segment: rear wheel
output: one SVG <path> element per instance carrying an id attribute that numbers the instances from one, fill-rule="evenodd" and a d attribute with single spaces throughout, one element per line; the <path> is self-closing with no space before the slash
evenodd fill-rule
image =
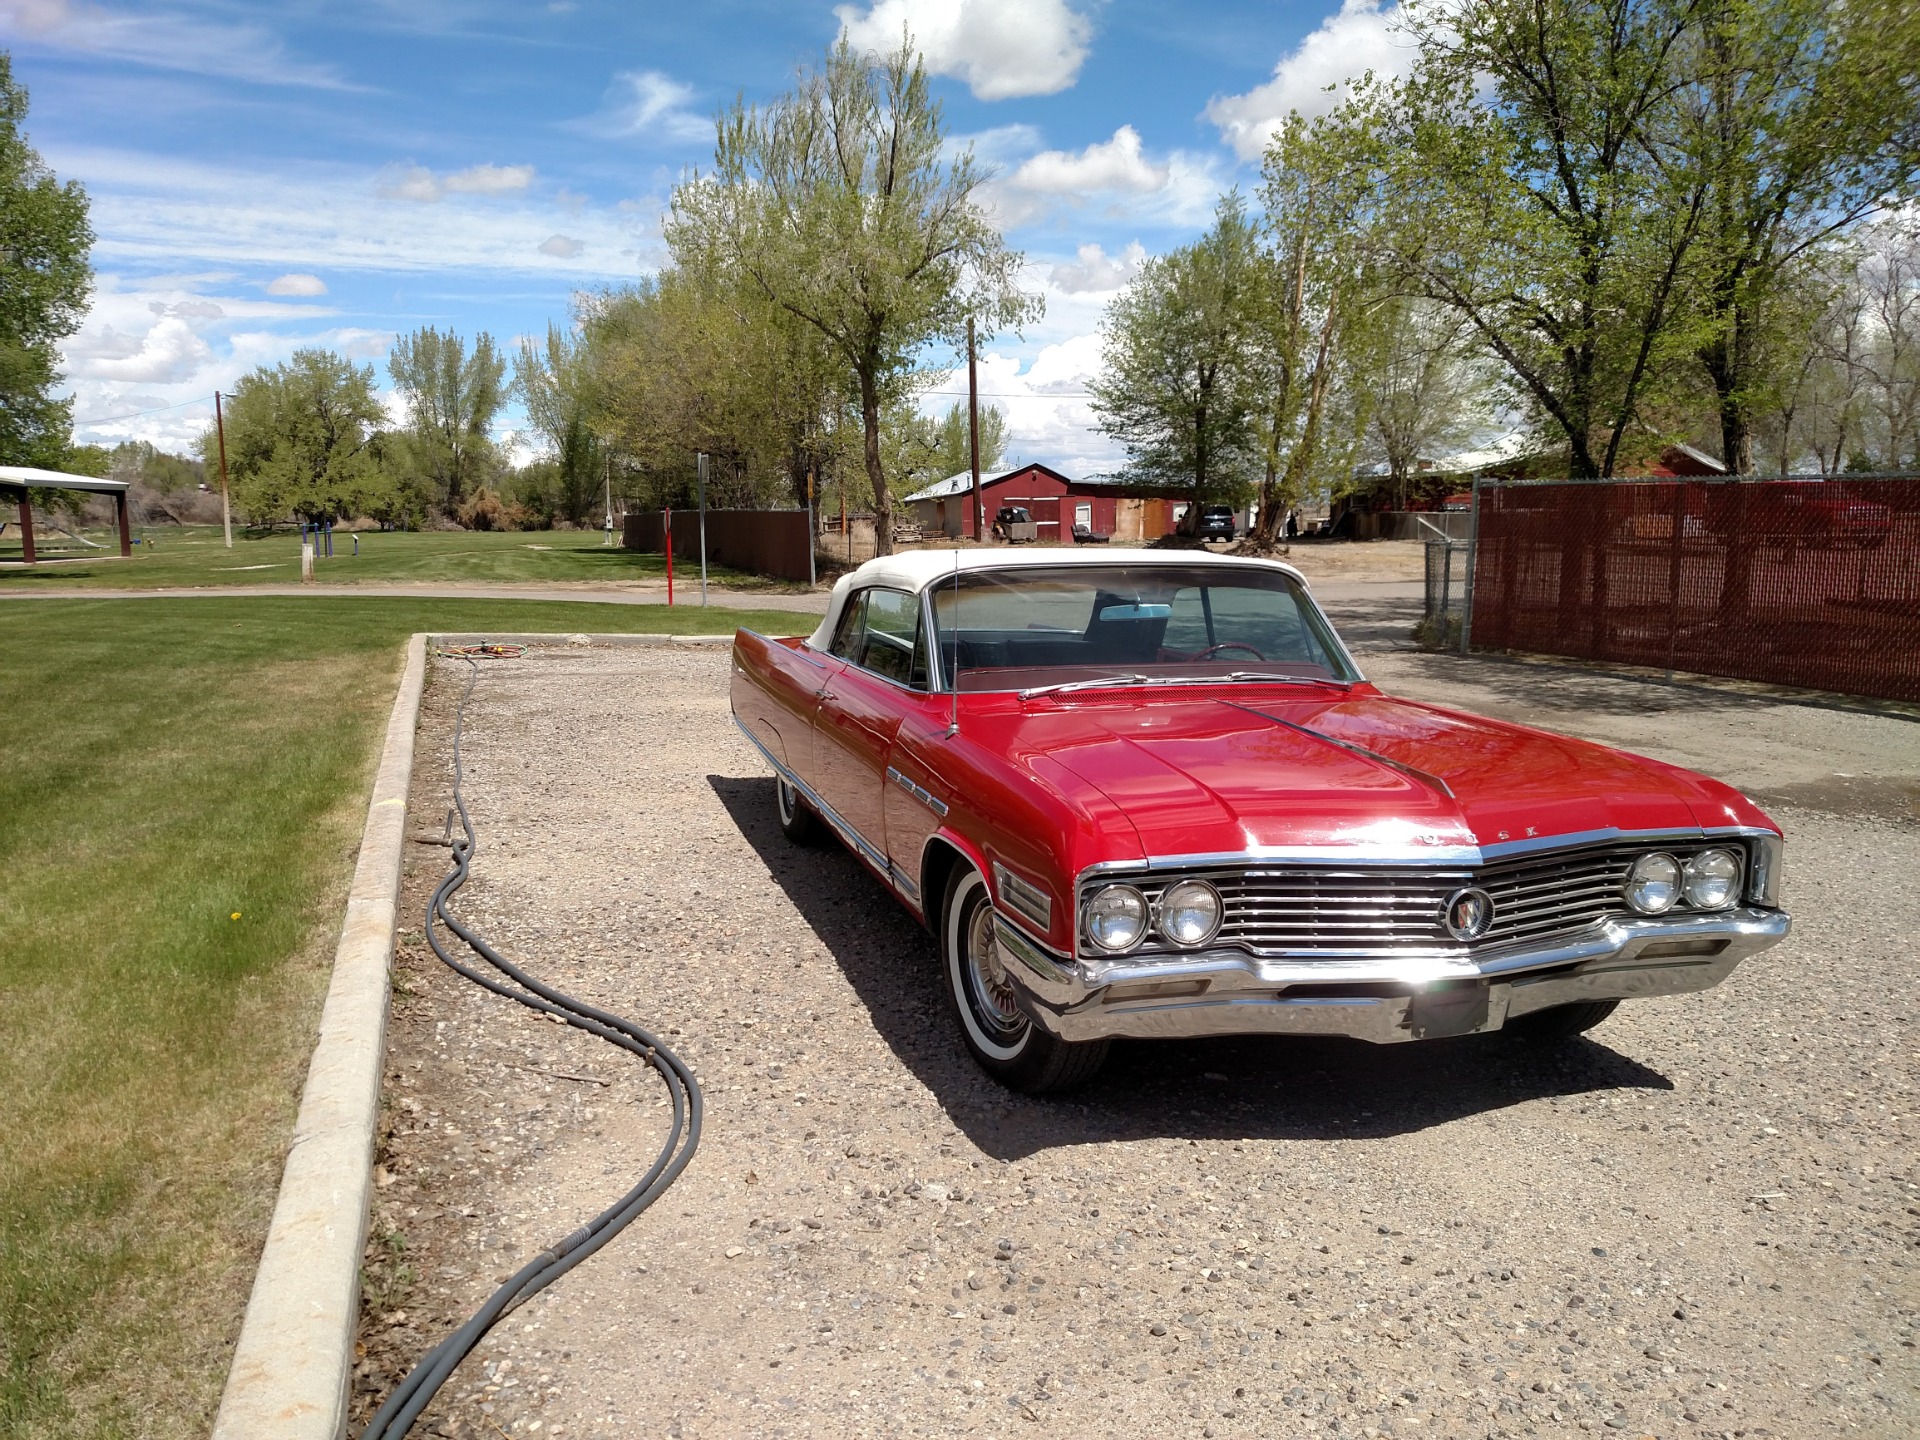
<path id="1" fill-rule="evenodd" d="M 795 787 L 783 777 L 776 776 L 775 783 L 776 814 L 783 834 L 796 845 L 812 845 L 820 842 L 824 834 L 824 828 L 816 814 L 807 805 Z"/>
<path id="2" fill-rule="evenodd" d="M 1614 1013 L 1620 1002 L 1615 1000 L 1574 1003 L 1552 1007 L 1515 1018 L 1505 1025 L 1504 1030 L 1517 1038 L 1529 1042 L 1550 1042 L 1570 1039 L 1597 1026 Z"/>
<path id="3" fill-rule="evenodd" d="M 959 867 L 949 881 L 941 914 L 940 947 L 949 993 L 965 1043 L 978 1064 L 1004 1086 L 1030 1094 L 1064 1090 L 1088 1081 L 1104 1063 L 1109 1046 L 1108 1041 L 1072 1042 L 1059 1039 L 1033 1023 L 1020 1008 L 995 935 L 992 908 L 982 876 L 970 867 Z"/>

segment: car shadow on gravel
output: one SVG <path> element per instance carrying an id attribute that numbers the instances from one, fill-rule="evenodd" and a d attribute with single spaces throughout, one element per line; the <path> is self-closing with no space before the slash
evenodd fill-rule
<path id="1" fill-rule="evenodd" d="M 1610 1090 L 1675 1088 L 1669 1078 L 1591 1038 L 1535 1049 L 1500 1035 L 1398 1046 L 1305 1037 L 1246 1037 L 1186 1042 L 1120 1042 L 1094 1082 L 1068 1095 L 1036 1100 L 1007 1091 L 978 1071 L 962 1046 L 943 991 L 932 939 L 849 853 L 832 841 L 813 849 L 794 846 L 777 828 L 771 778 L 707 777 L 725 810 L 854 989 L 883 1040 L 981 1151 L 1007 1161 L 1065 1145 L 1161 1137 L 1222 1140 L 1369 1139 L 1409 1133 L 1533 1100 Z"/>

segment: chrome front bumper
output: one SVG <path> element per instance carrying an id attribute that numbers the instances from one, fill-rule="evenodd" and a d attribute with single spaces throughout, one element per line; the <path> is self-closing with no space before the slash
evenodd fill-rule
<path id="1" fill-rule="evenodd" d="M 1238 950 L 1094 959 L 1063 957 L 1040 945 L 1004 916 L 996 916 L 1000 950 L 1027 1014 L 1050 1033 L 1072 1041 L 1110 1037 L 1181 1038 L 1243 1034 L 1335 1034 L 1382 1044 L 1498 1030 L 1510 1018 L 1568 1003 L 1639 998 L 1704 990 L 1724 979 L 1739 962 L 1785 938 L 1792 922 L 1783 911 L 1749 907 L 1703 915 L 1653 919 L 1614 918 L 1579 936 L 1463 956 L 1457 952 L 1391 953 L 1340 959 L 1265 959 Z"/>

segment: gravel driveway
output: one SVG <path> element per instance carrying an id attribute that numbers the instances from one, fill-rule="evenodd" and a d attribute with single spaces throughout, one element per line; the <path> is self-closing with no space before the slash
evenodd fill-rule
<path id="1" fill-rule="evenodd" d="M 724 650 L 544 650 L 485 669 L 467 717 L 468 793 L 482 840 L 464 914 L 557 985 L 666 1030 L 707 1087 L 707 1135 L 675 1190 L 607 1250 L 516 1315 L 462 1368 L 422 1431 L 463 1436 L 1204 1436 L 1397 1435 L 1911 1436 L 1919 1429 L 1914 951 L 1920 894 L 1920 724 L 1510 664 L 1379 653 L 1364 658 L 1387 688 L 1546 723 L 1710 769 L 1751 789 L 1786 826 L 1793 937 L 1705 995 L 1627 1006 L 1589 1038 L 1544 1056 L 1487 1037 L 1387 1048 L 1305 1040 L 1123 1045 L 1091 1088 L 1060 1100 L 1005 1093 L 974 1070 L 953 1032 L 927 937 L 842 850 L 791 848 L 774 825 L 770 778 L 727 717 Z M 424 952 L 415 921 L 401 948 L 357 1413 L 516 1265 L 626 1188 L 657 1146 L 662 1094 L 615 1051 L 476 991 Z M 428 693 L 410 822 L 421 836 L 446 808 L 451 703 L 465 670 L 440 661 Z M 418 917 L 446 851 L 412 844 L 407 914 Z"/>

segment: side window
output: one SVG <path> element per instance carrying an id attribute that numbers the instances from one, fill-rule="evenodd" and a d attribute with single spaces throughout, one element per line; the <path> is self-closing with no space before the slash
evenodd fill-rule
<path id="1" fill-rule="evenodd" d="M 903 685 L 926 689 L 928 682 L 926 651 L 920 625 L 920 607 L 915 597 L 904 592 L 878 588 L 865 591 L 865 638 L 862 652 L 855 660 L 865 668 Z"/>
<path id="2" fill-rule="evenodd" d="M 829 650 L 836 657 L 858 663 L 860 646 L 864 636 L 864 615 L 868 592 L 862 591 L 850 597 L 837 625 Z"/>

